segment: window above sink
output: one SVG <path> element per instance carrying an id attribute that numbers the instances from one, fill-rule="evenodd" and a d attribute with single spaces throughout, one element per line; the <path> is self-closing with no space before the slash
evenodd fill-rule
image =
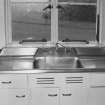
<path id="1" fill-rule="evenodd" d="M 7 16 L 11 17 L 6 20 L 10 22 L 7 22 L 7 37 L 7 43 L 16 42 L 20 42 L 20 44 L 34 44 L 38 43 L 44 45 L 42 44 L 49 43 L 55 43 L 58 41 L 68 44 L 74 42 L 72 43 L 89 44 L 86 42 L 98 42 L 99 38 L 99 32 L 98 34 L 99 29 L 98 25 L 99 11 L 99 1 L 97 0 L 7 0 Z M 8 25 L 9 26 L 11 27 L 8 28 Z"/>

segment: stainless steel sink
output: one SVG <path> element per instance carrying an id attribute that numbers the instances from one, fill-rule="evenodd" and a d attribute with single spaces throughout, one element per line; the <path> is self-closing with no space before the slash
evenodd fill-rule
<path id="1" fill-rule="evenodd" d="M 36 55 L 37 57 L 50 56 L 54 56 L 58 57 L 59 55 L 59 57 L 66 56 L 71 56 L 72 55 L 72 51 L 71 48 L 65 48 L 61 47 L 56 49 L 55 47 L 52 47 L 48 48 L 39 48 Z"/>
<path id="2" fill-rule="evenodd" d="M 73 48 L 74 51 L 76 55 L 81 56 L 105 56 L 105 47 L 76 47 L 78 48 Z"/>
<path id="3" fill-rule="evenodd" d="M 23 59 L 19 58 L 13 58 L 13 59 L 6 57 L 8 58 L 4 57 L 6 58 L 2 57 L 4 58 L 0 58 L 0 70 L 5 70 L 3 69 L 9 70 L 9 69 L 13 70 L 20 69 L 18 70 L 22 70 L 26 69 L 24 70 L 29 69 L 27 70 L 32 69 L 33 69 L 33 59 L 25 59 L 21 58 Z"/>
<path id="4" fill-rule="evenodd" d="M 43 69 L 50 69 L 48 70 L 53 69 L 69 69 L 74 68 L 72 69 L 77 68 L 82 68 L 82 67 L 81 63 L 77 57 L 58 57 L 46 56 L 48 57 L 43 57 L 37 58 L 34 62 L 34 68 Z"/>
<path id="5" fill-rule="evenodd" d="M 29 56 L 34 56 L 37 51 L 38 48 L 26 47 L 6 47 L 5 49 L 4 47 L 0 54 L 0 56 L 13 56 L 11 57 L 17 56 L 15 57 L 24 56 L 22 57 L 26 56 L 24 57 Z"/>
<path id="6" fill-rule="evenodd" d="M 89 58 L 91 59 L 87 58 L 89 59 L 85 58 L 84 59 L 80 59 L 81 64 L 83 67 L 84 68 L 105 68 L 105 58 L 101 59 L 103 58 L 97 58 L 93 59 L 95 58 Z"/>

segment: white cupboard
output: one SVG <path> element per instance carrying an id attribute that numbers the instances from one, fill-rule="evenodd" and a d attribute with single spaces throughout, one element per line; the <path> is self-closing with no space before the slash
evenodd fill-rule
<path id="1" fill-rule="evenodd" d="M 105 105 L 105 74 L 103 73 L 45 73 L 43 74 L 1 74 L 0 77 L 0 105 L 2 102 L 2 105 Z"/>
<path id="2" fill-rule="evenodd" d="M 30 104 L 31 105 L 59 105 L 59 90 L 56 88 L 32 88 L 31 90 L 31 94 L 32 98 Z"/>
<path id="3" fill-rule="evenodd" d="M 87 99 L 86 101 L 87 97 L 87 74 L 75 73 L 58 73 L 60 74 L 56 73 L 56 74 L 51 73 L 49 74 L 41 74 L 39 75 L 35 74 L 29 75 L 29 81 L 30 87 L 29 85 L 31 92 L 31 96 L 30 105 L 71 105 L 69 104 L 74 105 L 86 105 Z"/>
<path id="4" fill-rule="evenodd" d="M 88 101 L 88 105 L 105 105 L 105 86 L 104 88 L 102 87 L 95 87 L 97 88 L 93 87 L 95 88 L 90 88 L 89 91 Z"/>
<path id="5" fill-rule="evenodd" d="M 1 74 L 0 77 L 0 104 L 5 105 L 28 105 L 29 93 L 27 87 L 27 77 L 26 75 L 16 74 Z"/>
<path id="6" fill-rule="evenodd" d="M 67 88 L 61 89 L 60 96 L 60 105 L 71 105 L 69 104 L 74 105 L 86 105 L 86 102 L 87 90 L 86 88 L 81 86 L 82 87 L 78 86 L 80 87 Z"/>
<path id="7" fill-rule="evenodd" d="M 88 105 L 105 105 L 105 74 L 103 73 L 92 73 L 91 75 L 90 73 L 90 77 L 89 80 L 90 78 L 89 87 L 88 96 L 87 101 L 88 99 Z"/>
<path id="8" fill-rule="evenodd" d="M 28 94 L 26 89 L 0 89 L 0 103 L 3 105 L 28 105 Z"/>

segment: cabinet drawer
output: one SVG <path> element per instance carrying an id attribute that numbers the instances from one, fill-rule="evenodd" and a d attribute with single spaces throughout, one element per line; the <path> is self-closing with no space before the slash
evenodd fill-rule
<path id="1" fill-rule="evenodd" d="M 90 86 L 105 86 L 105 74 L 100 74 L 102 73 L 98 74 L 97 73 L 95 74 L 90 74 Z"/>
<path id="2" fill-rule="evenodd" d="M 27 82 L 26 75 L 24 75 L 18 74 L 20 75 L 14 74 L 1 74 L 0 77 L 0 88 L 4 88 L 2 89 L 7 88 L 26 88 L 27 86 Z"/>

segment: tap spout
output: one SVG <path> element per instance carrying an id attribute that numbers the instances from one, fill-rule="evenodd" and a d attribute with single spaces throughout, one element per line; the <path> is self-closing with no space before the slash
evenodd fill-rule
<path id="1" fill-rule="evenodd" d="M 65 54 L 67 51 L 66 47 L 62 44 L 58 42 L 56 44 L 56 51 L 60 48 L 58 47 L 63 47 L 65 50 Z"/>

